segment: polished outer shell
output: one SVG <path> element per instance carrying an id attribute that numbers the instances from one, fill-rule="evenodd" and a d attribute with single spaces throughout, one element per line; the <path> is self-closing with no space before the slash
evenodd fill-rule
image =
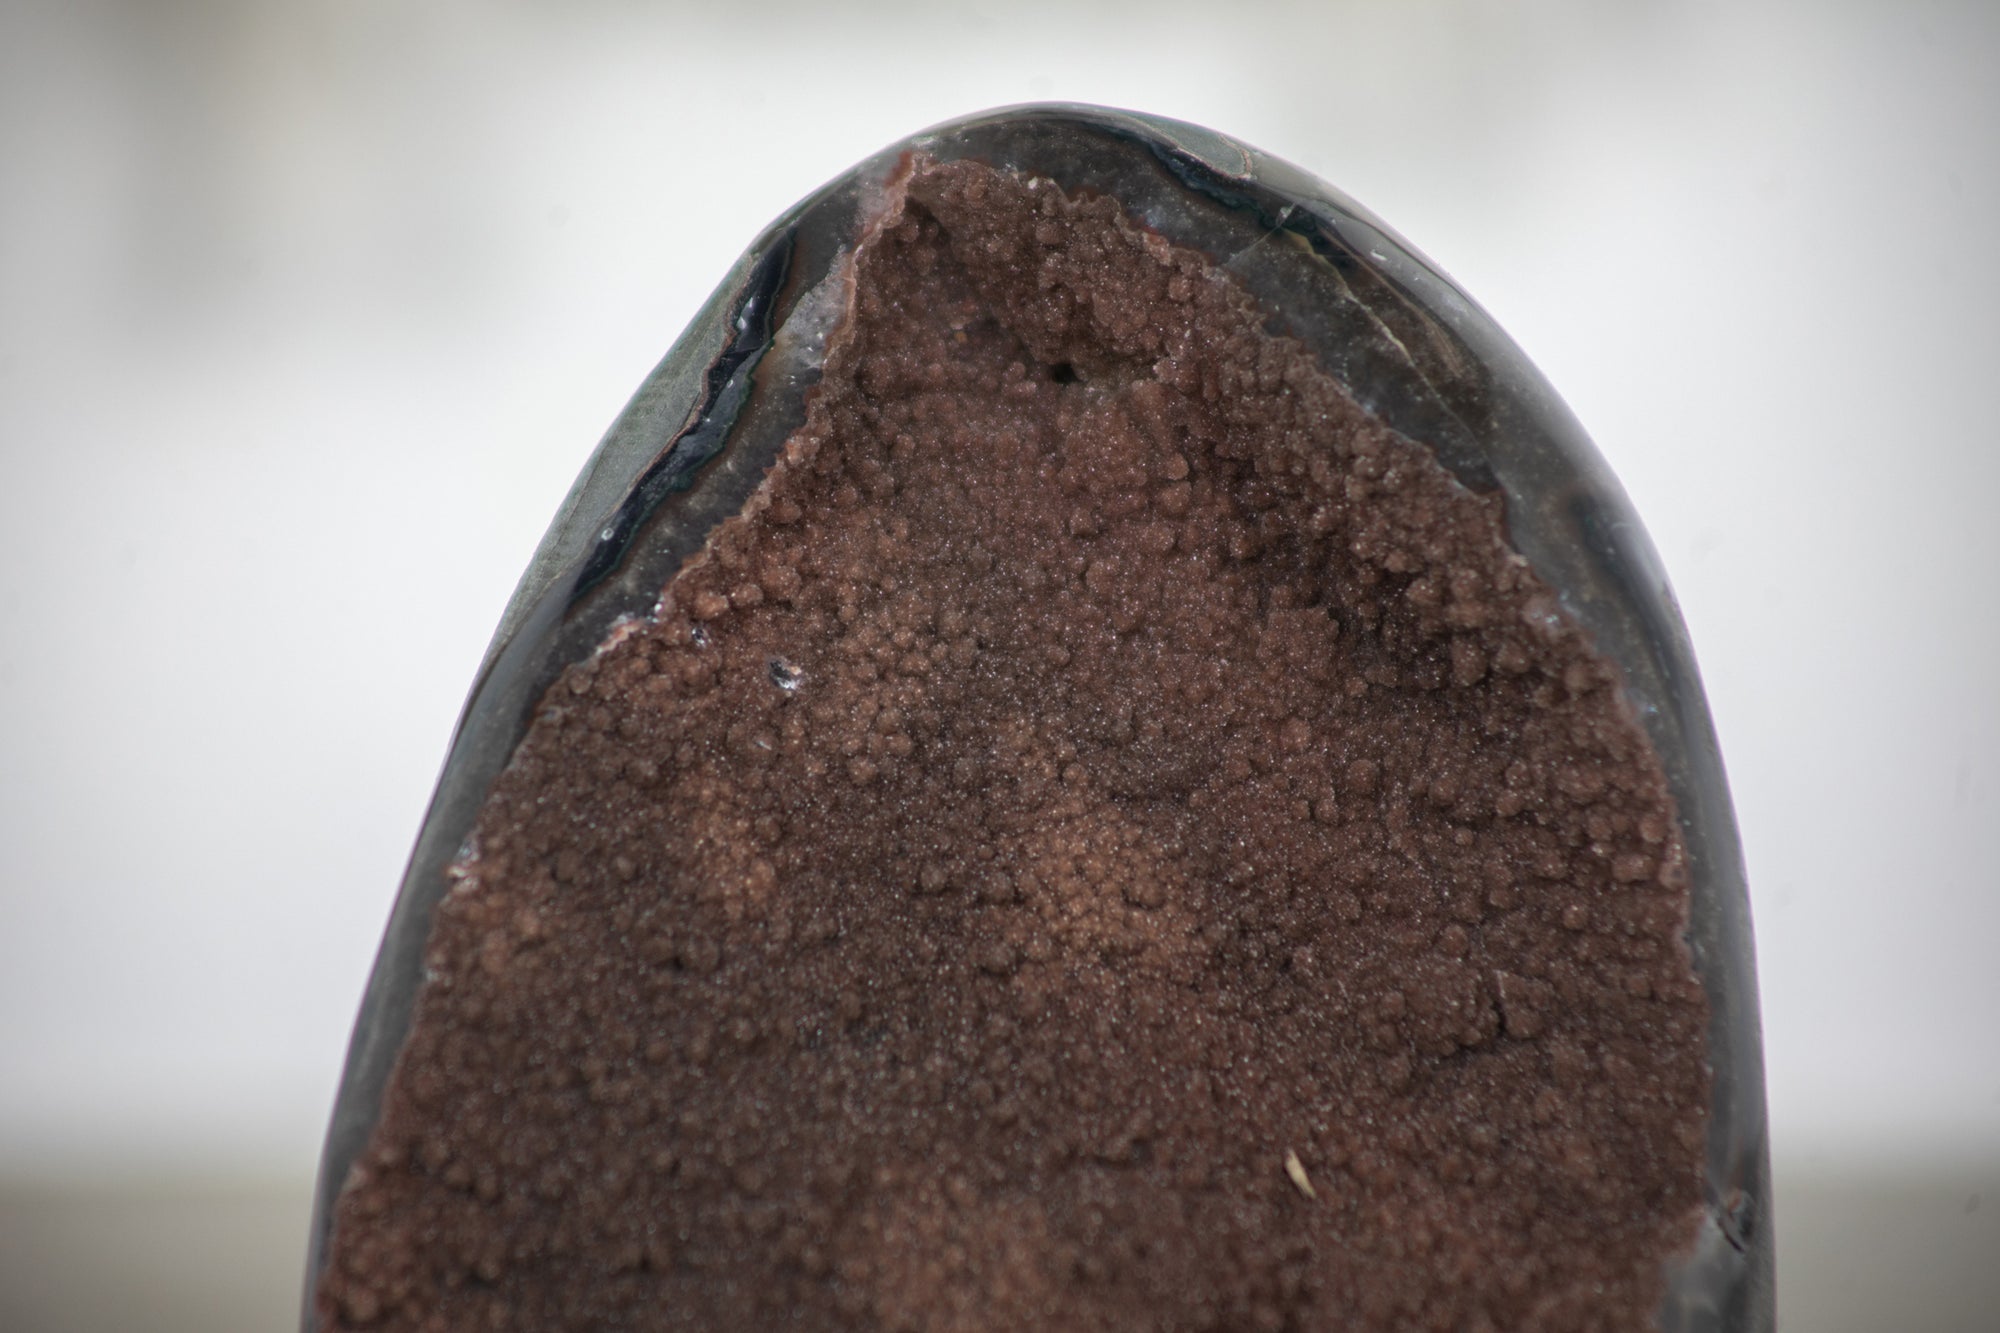
<path id="1" fill-rule="evenodd" d="M 757 238 L 614 424 L 570 492 L 506 609 L 466 704 L 361 1004 L 321 1162 L 311 1224 L 302 1329 L 312 1329 L 312 1292 L 327 1252 L 335 1198 L 377 1121 L 383 1092 L 412 1020 L 431 914 L 487 792 L 523 735 L 535 703 L 565 666 L 590 656 L 620 618 L 648 615 L 678 566 L 748 497 L 805 414 L 855 243 L 903 155 L 977 159 L 1117 199 L 1147 226 L 1227 268 L 1269 312 L 1273 330 L 1301 339 L 1369 412 L 1432 451 L 1469 489 L 1505 492 L 1508 537 L 1623 674 L 1626 694 L 1661 757 L 1681 817 L 1693 883 L 1688 945 L 1712 1010 L 1707 1049 L 1713 1077 L 1707 1148 L 1706 1217 L 1692 1255 L 1674 1265 L 1657 1324 L 1669 1333 L 1773 1327 L 1773 1252 L 1760 1027 L 1745 876 L 1723 765 L 1685 627 L 1657 555 L 1621 488 L 1573 416 L 1515 343 L 1432 263 L 1348 197 L 1303 171 L 1208 130 L 1160 118 L 1085 106 L 1041 105 L 990 112 L 949 123 L 882 150 L 801 202 Z"/>

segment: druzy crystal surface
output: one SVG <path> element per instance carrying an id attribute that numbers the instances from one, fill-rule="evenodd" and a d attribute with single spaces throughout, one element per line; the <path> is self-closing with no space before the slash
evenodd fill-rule
<path id="1" fill-rule="evenodd" d="M 915 136 L 828 185 L 761 236 L 604 441 L 523 581 L 476 684 L 366 997 L 322 1172 L 306 1317 L 309 1326 L 1096 1327 L 1769 1327 L 1761 1074 L 1741 868 L 1720 763 L 1683 629 L 1639 524 L 1573 418 L 1490 319 L 1394 234 L 1325 185 L 1215 134 L 1149 118 L 1072 106 L 994 113 Z"/>

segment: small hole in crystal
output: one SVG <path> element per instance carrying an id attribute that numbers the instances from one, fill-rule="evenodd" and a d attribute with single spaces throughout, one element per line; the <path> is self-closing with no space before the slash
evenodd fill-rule
<path id="1" fill-rule="evenodd" d="M 1049 377 L 1052 382 L 1061 385 L 1073 384 L 1080 378 L 1073 364 L 1065 361 L 1056 363 L 1049 368 Z"/>
<path id="2" fill-rule="evenodd" d="M 803 672 L 782 658 L 771 658 L 768 665 L 771 682 L 782 690 L 789 692 L 797 689 L 803 677 Z"/>

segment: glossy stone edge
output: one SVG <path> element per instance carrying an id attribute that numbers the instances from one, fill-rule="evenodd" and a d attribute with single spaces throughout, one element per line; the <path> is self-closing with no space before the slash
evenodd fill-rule
<path id="1" fill-rule="evenodd" d="M 1626 696 L 1660 755 L 1679 809 L 1693 885 L 1687 941 L 1711 1008 L 1706 1217 L 1693 1251 L 1669 1268 L 1669 1292 L 1655 1319 L 1665 1333 L 1763 1333 L 1773 1326 L 1773 1255 L 1760 1026 L 1746 880 L 1722 760 L 1685 627 L 1659 559 L 1621 488 L 1577 421 L 1517 345 L 1437 267 L 1354 201 L 1306 172 L 1211 131 L 1161 118 L 1077 104 L 1012 107 L 951 121 L 880 151 L 794 206 L 756 239 L 619 416 L 573 486 L 508 605 L 468 697 L 363 996 L 321 1160 L 309 1233 L 300 1327 L 309 1333 L 338 1194 L 374 1125 L 421 986 L 428 925 L 486 793 L 519 743 L 536 702 L 564 667 L 596 652 L 621 619 L 649 615 L 663 586 L 714 525 L 741 506 L 803 416 L 802 396 L 817 379 L 827 329 L 841 307 L 851 247 L 898 164 L 911 151 L 944 160 L 972 157 L 1114 196 L 1168 239 L 1200 249 L 1244 284 L 1271 314 L 1271 328 L 1303 340 L 1377 418 L 1428 448 L 1470 489 L 1504 491 L 1509 539 L 1625 676 Z"/>

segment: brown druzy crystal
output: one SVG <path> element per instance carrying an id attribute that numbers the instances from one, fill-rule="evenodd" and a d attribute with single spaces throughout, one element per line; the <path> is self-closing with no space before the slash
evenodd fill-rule
<path id="1" fill-rule="evenodd" d="M 372 1139 L 341 1198 L 318 1304 L 326 1328 L 1645 1328 L 1664 1293 L 1664 1264 L 1692 1239 L 1701 1200 L 1706 1005 L 1682 940 L 1689 902 L 1681 832 L 1659 762 L 1605 662 L 1503 536 L 1502 500 L 1465 490 L 1421 446 L 1383 427 L 1204 258 L 1141 229 L 1115 204 L 978 164 L 913 159 L 851 262 L 848 311 L 801 429 L 753 499 L 670 583 L 656 620 L 630 623 L 551 688 L 485 806 L 430 935 L 427 982 Z"/>

